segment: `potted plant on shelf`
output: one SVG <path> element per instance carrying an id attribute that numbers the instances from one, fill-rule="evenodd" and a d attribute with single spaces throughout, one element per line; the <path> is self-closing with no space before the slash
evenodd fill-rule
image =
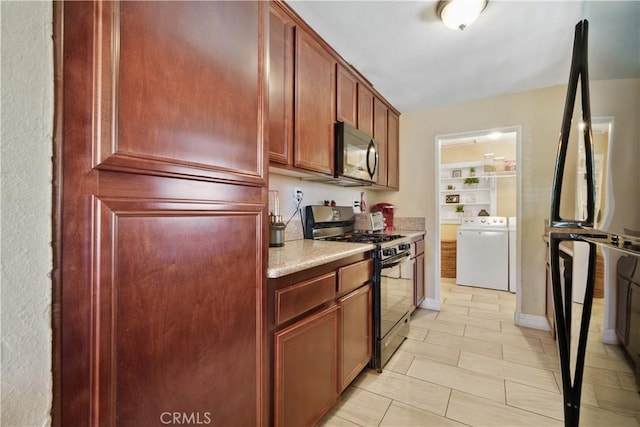
<path id="1" fill-rule="evenodd" d="M 463 216 L 464 210 L 464 205 L 459 204 L 455 206 L 455 212 L 457 217 L 460 218 Z"/>
<path id="2" fill-rule="evenodd" d="M 477 188 L 479 183 L 479 178 L 475 177 L 469 177 L 464 179 L 464 185 L 470 188 Z"/>
<path id="3" fill-rule="evenodd" d="M 476 176 L 475 175 L 475 171 L 476 173 L 475 167 L 470 167 L 469 171 L 469 175 L 472 177 Z"/>

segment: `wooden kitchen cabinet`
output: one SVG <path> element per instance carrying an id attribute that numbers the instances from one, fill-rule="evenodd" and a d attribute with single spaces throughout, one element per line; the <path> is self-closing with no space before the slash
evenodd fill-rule
<path id="1" fill-rule="evenodd" d="M 379 178 L 373 189 L 399 189 L 398 163 L 399 127 L 398 114 L 358 71 L 341 58 L 323 39 L 282 0 L 269 1 L 270 15 L 269 45 L 270 53 L 269 102 L 269 165 L 298 175 L 333 175 L 335 156 L 334 126 L 336 121 L 341 121 L 349 124 L 373 137 L 379 143 Z"/>
<path id="2" fill-rule="evenodd" d="M 338 64 L 337 66 L 336 81 L 336 100 L 337 104 L 336 109 L 336 117 L 337 121 L 341 121 L 349 124 L 355 128 L 357 127 L 357 88 L 358 84 L 354 75 L 344 67 Z"/>
<path id="3" fill-rule="evenodd" d="M 269 53 L 270 66 L 269 81 L 269 161 L 284 165 L 292 165 L 293 155 L 293 113 L 294 55 L 294 33 L 295 25 L 290 16 L 284 11 L 279 3 L 273 2 L 270 5 Z"/>
<path id="4" fill-rule="evenodd" d="M 556 339 L 555 309 L 554 307 L 553 296 L 552 282 L 551 273 L 551 268 L 548 260 L 546 266 L 546 278 L 545 282 L 546 290 L 545 315 L 548 322 L 551 334 L 552 339 Z"/>
<path id="5" fill-rule="evenodd" d="M 378 179 L 377 184 L 386 188 L 388 175 L 387 176 L 388 146 L 387 140 L 388 122 L 388 117 L 387 119 L 388 110 L 387 106 L 378 98 L 374 98 L 373 110 L 374 114 L 374 125 L 373 138 L 378 144 L 379 155 L 378 164 Z"/>
<path id="6" fill-rule="evenodd" d="M 275 334 L 274 370 L 275 382 L 274 400 L 275 412 L 275 426 L 313 426 L 334 404 L 338 395 L 338 335 L 339 321 L 338 306 L 334 304 L 320 312 L 306 318 Z"/>
<path id="7" fill-rule="evenodd" d="M 635 271 L 637 267 L 637 260 L 633 257 L 625 256 L 620 258 L 617 263 L 617 282 L 616 315 L 616 333 L 623 346 L 627 346 L 629 339 L 628 329 L 629 325 L 628 319 L 629 315 L 630 294 L 631 282 L 634 277 Z"/>
<path id="8" fill-rule="evenodd" d="M 389 109 L 388 114 L 387 160 L 387 187 L 391 189 L 399 190 L 399 116 Z"/>
<path id="9" fill-rule="evenodd" d="M 340 316 L 340 392 L 344 391 L 348 386 L 369 362 L 372 355 L 372 286 L 367 284 L 338 300 Z"/>
<path id="10" fill-rule="evenodd" d="M 549 245 L 547 243 L 546 260 L 546 302 L 545 315 L 548 321 L 552 338 L 555 340 L 557 336 L 557 328 L 555 316 L 555 312 L 553 286 L 551 271 L 551 265 Z M 573 256 L 570 249 L 561 244 L 559 251 L 561 290 L 564 306 L 564 294 L 567 283 L 572 283 L 573 279 Z"/>
<path id="11" fill-rule="evenodd" d="M 617 299 L 616 332 L 622 344 L 634 365 L 635 364 L 636 382 L 640 387 L 640 264 L 636 256 L 624 256 L 618 259 L 617 268 Z"/>
<path id="12" fill-rule="evenodd" d="M 413 243 L 415 251 L 414 275 L 414 307 L 418 307 L 425 299 L 425 280 L 424 245 L 425 243 L 424 238 Z"/>
<path id="13" fill-rule="evenodd" d="M 266 358 L 273 366 L 272 390 L 273 395 L 271 412 L 274 426 L 291 426 L 314 425 L 330 410 L 339 395 L 370 361 L 372 349 L 372 286 L 373 272 L 370 254 L 362 253 L 278 278 L 269 279 L 267 297 L 267 330 L 271 343 Z"/>
<path id="14" fill-rule="evenodd" d="M 374 97 L 373 93 L 363 85 L 359 83 L 357 90 L 358 101 L 357 104 L 357 128 L 362 131 L 373 137 L 374 133 L 373 125 L 374 121 L 373 119 Z"/>
<path id="15" fill-rule="evenodd" d="M 635 366 L 636 382 L 640 387 L 640 284 L 636 283 L 632 283 L 630 290 L 630 297 L 628 323 L 629 323 L 628 332 L 629 339 L 628 340 L 627 351 Z"/>
<path id="16" fill-rule="evenodd" d="M 262 426 L 270 367 L 264 363 L 264 308 L 267 226 L 266 76 L 268 4 L 263 2 L 55 2 L 54 7 L 56 125 L 54 169 L 54 204 L 53 339 L 53 385 L 52 424 L 57 426 L 158 425 L 164 412 L 178 411 L 209 419 L 212 425 Z"/>
<path id="17" fill-rule="evenodd" d="M 296 27 L 295 74 L 295 83 L 294 166 L 306 170 L 328 174 L 332 174 L 334 170 L 334 137 L 335 109 L 335 84 L 336 60 L 324 47 L 303 29 Z"/>

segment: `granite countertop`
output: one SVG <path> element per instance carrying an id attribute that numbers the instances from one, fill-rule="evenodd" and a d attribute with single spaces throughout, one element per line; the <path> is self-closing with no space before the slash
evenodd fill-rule
<path id="1" fill-rule="evenodd" d="M 375 249 L 375 244 L 368 244 L 324 241 L 305 239 L 286 241 L 284 247 L 269 247 L 268 258 L 267 278 L 277 278 L 361 253 Z M 413 240 L 417 240 L 425 234 L 425 231 L 405 230 L 395 230 L 386 234 L 400 234 Z"/>
<path id="2" fill-rule="evenodd" d="M 285 246 L 276 248 L 273 247 L 269 248 L 269 254 L 267 273 L 267 278 L 276 278 L 321 265 L 353 255 L 373 250 L 375 245 L 369 244 L 320 241 L 307 239 L 295 240 L 285 242 Z"/>
<path id="3" fill-rule="evenodd" d="M 413 240 L 419 240 L 418 237 L 423 237 L 426 233 L 426 231 L 422 230 L 407 230 L 397 229 L 392 232 L 388 232 L 387 234 L 395 234 L 402 235 L 408 237 Z"/>

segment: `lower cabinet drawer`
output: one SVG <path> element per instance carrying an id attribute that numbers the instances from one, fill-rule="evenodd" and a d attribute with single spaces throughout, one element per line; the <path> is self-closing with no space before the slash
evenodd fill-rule
<path id="1" fill-rule="evenodd" d="M 358 288 L 373 278 L 373 259 L 368 259 L 338 269 L 338 293 L 342 294 Z"/>
<path id="2" fill-rule="evenodd" d="M 276 291 L 275 296 L 276 307 L 275 314 L 275 318 L 276 324 L 280 324 L 335 298 L 336 280 L 336 273 L 332 272 Z"/>

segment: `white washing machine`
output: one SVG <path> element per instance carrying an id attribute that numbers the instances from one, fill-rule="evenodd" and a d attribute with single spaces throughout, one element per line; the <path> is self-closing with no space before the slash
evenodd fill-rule
<path id="1" fill-rule="evenodd" d="M 509 231 L 506 217 L 488 217 L 464 217 L 457 233 L 457 248 L 456 281 L 457 285 L 470 286 L 509 291 Z"/>

